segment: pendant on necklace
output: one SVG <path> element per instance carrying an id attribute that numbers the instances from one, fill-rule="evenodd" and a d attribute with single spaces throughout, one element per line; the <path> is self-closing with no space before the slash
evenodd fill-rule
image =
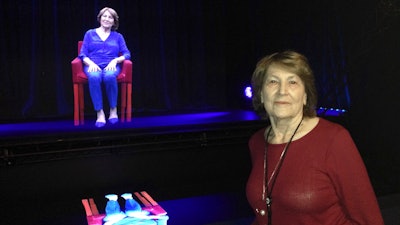
<path id="1" fill-rule="evenodd" d="M 256 209 L 257 214 L 258 213 L 262 216 L 263 216 L 267 213 L 265 212 L 267 211 L 263 210 Z"/>
<path id="2" fill-rule="evenodd" d="M 268 207 L 270 207 L 272 202 L 272 199 L 269 197 L 266 198 L 266 203 Z"/>

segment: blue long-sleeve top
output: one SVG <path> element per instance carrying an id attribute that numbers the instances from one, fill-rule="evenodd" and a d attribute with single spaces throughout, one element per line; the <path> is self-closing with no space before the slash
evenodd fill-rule
<path id="1" fill-rule="evenodd" d="M 131 59 L 131 55 L 129 49 L 128 49 L 123 35 L 115 31 L 111 31 L 109 37 L 104 41 L 100 38 L 95 29 L 90 29 L 85 33 L 82 46 L 78 57 L 82 60 L 86 57 L 88 57 L 102 69 L 106 67 L 110 61 L 122 55 L 127 59 Z"/>

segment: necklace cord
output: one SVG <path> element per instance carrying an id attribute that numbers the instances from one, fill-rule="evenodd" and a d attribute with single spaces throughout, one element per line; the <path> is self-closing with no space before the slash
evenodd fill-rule
<path id="1" fill-rule="evenodd" d="M 266 144 L 264 158 L 264 178 L 263 199 L 265 199 L 267 207 L 268 213 L 268 225 L 271 225 L 272 211 L 271 209 L 272 199 L 271 197 L 274 185 L 286 155 L 286 153 L 289 147 L 303 120 L 303 116 L 301 120 L 302 121 L 300 121 L 291 137 L 282 152 L 279 160 L 272 173 L 270 178 L 269 178 L 267 183 L 265 183 L 265 181 L 268 175 L 267 165 L 267 154 L 268 138 L 270 133 L 272 129 L 272 127 L 271 126 L 269 130 L 266 137 Z M 270 182 L 273 182 L 271 183 L 271 187 L 269 190 Z M 267 196 L 266 198 L 265 197 L 265 191 Z"/>

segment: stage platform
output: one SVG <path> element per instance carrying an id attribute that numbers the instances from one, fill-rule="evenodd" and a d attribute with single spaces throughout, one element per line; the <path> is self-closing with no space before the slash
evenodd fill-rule
<path id="1" fill-rule="evenodd" d="M 251 132 L 255 129 L 266 125 L 254 112 L 243 110 L 208 112 L 194 113 L 150 115 L 134 116 L 131 122 L 118 123 L 114 125 L 108 124 L 100 129 L 94 126 L 94 118 L 86 120 L 84 125 L 74 126 L 72 120 L 53 120 L 0 124 L 0 139 L 1 161 L 0 165 L 4 166 L 65 158 L 66 156 L 99 154 L 104 150 L 123 151 L 127 149 L 131 151 L 145 151 L 151 149 L 158 149 L 161 144 L 164 149 L 170 148 L 187 147 L 195 145 L 205 146 L 214 141 L 229 138 L 248 138 L 249 132 L 243 132 L 243 128 Z M 218 144 L 224 144 L 223 140 Z"/>
<path id="2" fill-rule="evenodd" d="M 13 123 L 0 122 L 0 140 L 25 137 L 33 136 L 74 134 L 84 132 L 102 132 L 122 130 L 138 133 L 145 132 L 157 132 L 160 130 L 174 131 L 178 129 L 195 129 L 206 126 L 211 125 L 242 122 L 258 121 L 259 117 L 252 111 L 244 110 L 230 110 L 228 111 L 216 111 L 204 112 L 182 113 L 142 113 L 134 114 L 131 122 L 119 123 L 115 125 L 108 124 L 104 127 L 98 128 L 94 126 L 95 118 L 91 117 L 85 120 L 85 125 L 74 126 L 72 118 L 68 118 L 64 120 L 47 118 L 42 120 L 38 119 L 35 121 L 20 121 Z"/>

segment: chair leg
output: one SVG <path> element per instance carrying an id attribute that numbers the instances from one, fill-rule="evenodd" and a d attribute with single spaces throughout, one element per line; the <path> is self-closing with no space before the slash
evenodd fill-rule
<path id="1" fill-rule="evenodd" d="M 90 198 L 89 201 L 91 210 L 94 216 L 95 215 L 99 215 L 99 212 L 96 204 L 95 203 L 93 198 Z"/>
<path id="2" fill-rule="evenodd" d="M 127 122 L 131 122 L 132 110 L 132 85 L 133 84 L 129 83 L 127 85 L 127 106 L 126 111 L 127 113 L 126 118 Z"/>
<path id="3" fill-rule="evenodd" d="M 80 124 L 83 125 L 84 123 L 84 89 L 83 84 L 78 84 L 79 86 L 79 115 Z"/>
<path id="4" fill-rule="evenodd" d="M 121 111 L 120 109 L 121 113 L 121 122 L 125 122 L 126 114 L 126 93 L 127 95 L 126 87 L 126 83 L 121 83 Z"/>
<path id="5" fill-rule="evenodd" d="M 74 100 L 74 125 L 77 126 L 80 124 L 79 115 L 79 97 L 78 84 L 73 84 Z"/>
<path id="6" fill-rule="evenodd" d="M 83 199 L 81 200 L 85 210 L 86 216 L 90 216 L 94 215 L 92 213 L 88 199 Z"/>

